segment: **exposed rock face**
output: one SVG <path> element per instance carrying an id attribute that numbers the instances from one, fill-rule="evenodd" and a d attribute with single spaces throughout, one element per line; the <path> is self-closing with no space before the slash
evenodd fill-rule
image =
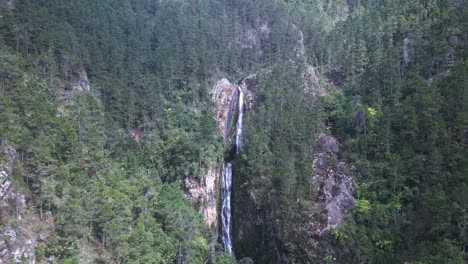
<path id="1" fill-rule="evenodd" d="M 298 61 L 305 63 L 305 69 L 302 74 L 302 81 L 304 88 L 304 93 L 311 98 L 313 102 L 321 96 L 323 96 L 326 92 L 325 86 L 320 84 L 320 80 L 319 75 L 316 70 L 313 66 L 307 63 L 307 58 L 305 49 L 303 32 L 294 24 L 292 24 L 292 30 L 296 36 L 296 44 L 294 48 L 295 55 Z M 292 61 L 294 68 L 297 61 Z"/>
<path id="2" fill-rule="evenodd" d="M 269 27 L 268 23 L 264 22 L 259 28 L 259 30 L 260 34 L 264 37 L 268 37 L 271 31 L 270 27 Z"/>
<path id="3" fill-rule="evenodd" d="M 220 176 L 220 168 L 213 166 L 208 169 L 205 177 L 199 178 L 189 177 L 185 179 L 186 193 L 189 199 L 193 202 L 195 206 L 203 215 L 205 220 L 208 225 L 213 227 L 214 230 L 217 230 L 218 219 L 217 200 L 217 189 L 218 183 Z"/>
<path id="4" fill-rule="evenodd" d="M 41 221 L 32 208 L 30 208 L 26 201 L 26 197 L 13 183 L 12 173 L 17 161 L 17 155 L 15 149 L 10 146 L 6 141 L 2 141 L 1 146 L 2 150 L 0 160 L 0 217 L 1 221 L 0 236 L 0 263 L 36 263 L 35 254 L 36 245 L 39 237 L 43 238 L 48 236 L 50 226 L 51 222 L 47 219 L 44 219 L 42 229 L 37 228 L 37 223 Z"/>
<path id="5" fill-rule="evenodd" d="M 296 33 L 297 37 L 297 43 L 294 49 L 294 50 L 296 57 L 302 59 L 305 63 L 306 59 L 306 56 L 305 49 L 303 32 L 294 24 L 292 24 L 292 30 Z"/>
<path id="6" fill-rule="evenodd" d="M 258 83 L 257 74 L 252 74 L 248 76 L 241 80 L 239 86 L 244 93 L 245 95 L 247 108 L 249 109 L 253 107 L 254 101 L 253 93 L 258 87 Z"/>
<path id="7" fill-rule="evenodd" d="M 88 94 L 97 98 L 97 96 L 92 93 L 92 87 L 88 78 L 87 74 L 85 70 L 81 69 L 73 73 L 70 81 L 66 82 L 62 80 L 58 82 L 56 93 L 59 99 L 59 105 L 58 110 L 61 115 L 65 116 L 69 116 L 69 110 L 75 107 L 76 102 L 75 101 L 76 96 L 82 94 Z"/>
<path id="8" fill-rule="evenodd" d="M 320 133 L 316 138 L 316 145 L 314 148 L 315 156 L 312 164 L 314 171 L 312 178 L 315 187 L 316 196 L 316 200 L 311 202 L 308 208 L 291 230 L 285 240 L 277 242 L 276 246 L 284 256 L 277 262 L 282 263 L 322 263 L 324 255 L 334 255 L 334 247 L 330 241 L 330 231 L 340 227 L 356 206 L 356 200 L 353 195 L 356 187 L 356 183 L 353 177 L 353 168 L 344 162 L 338 160 L 337 154 L 339 153 L 339 142 L 333 137 Z M 297 203 L 304 202 L 298 199 Z"/>
<path id="9" fill-rule="evenodd" d="M 320 84 L 320 81 L 319 76 L 314 67 L 310 65 L 307 65 L 302 75 L 302 81 L 304 86 L 304 90 L 305 94 L 312 98 L 314 100 L 315 100 L 326 93 L 325 87 Z"/>
<path id="10" fill-rule="evenodd" d="M 228 132 L 226 129 L 226 124 L 230 118 L 231 113 L 230 112 L 230 105 L 232 101 L 237 90 L 237 85 L 230 83 L 227 79 L 223 78 L 214 85 L 212 92 L 212 100 L 215 105 L 215 118 L 217 122 L 219 131 L 222 136 L 226 140 L 228 136 Z"/>
<path id="11" fill-rule="evenodd" d="M 7 193 L 11 185 L 11 178 L 8 176 L 12 174 L 13 166 L 16 156 L 16 150 L 10 146 L 5 142 L 1 142 L 2 151 L 2 155 L 3 159 L 0 158 L 1 163 L 0 164 L 0 198 L 3 198 Z"/>
<path id="12" fill-rule="evenodd" d="M 0 4 L 2 4 L 6 7 L 10 9 L 14 9 L 15 7 L 15 1 L 13 0 L 2 0 L 1 2 L 0 0 Z"/>
<path id="13" fill-rule="evenodd" d="M 407 65 L 411 62 L 410 51 L 410 41 L 408 37 L 406 37 L 403 42 L 403 58 L 405 65 Z"/>
<path id="14" fill-rule="evenodd" d="M 90 85 L 86 71 L 82 70 L 80 70 L 75 74 L 73 84 L 73 89 L 74 91 L 83 92 L 89 92 L 90 90 Z"/>
<path id="15" fill-rule="evenodd" d="M 126 132 L 126 136 L 129 137 L 133 138 L 135 141 L 140 142 L 142 141 L 143 137 L 143 129 L 141 128 L 131 128 L 133 129 L 128 129 Z"/>
<path id="16" fill-rule="evenodd" d="M 219 190 L 219 183 L 222 164 L 216 164 L 207 169 L 206 176 L 202 178 L 189 177 L 184 181 L 187 197 L 191 200 L 193 205 L 202 213 L 207 224 L 216 228 L 219 222 L 219 218 L 217 204 L 217 193 Z M 214 107 L 219 132 L 226 141 L 230 141 L 232 136 L 232 131 L 226 129 L 227 125 L 236 113 L 232 109 L 231 105 L 235 99 L 235 95 L 239 88 L 244 92 L 246 100 L 247 107 L 252 106 L 252 95 L 250 91 L 256 83 L 256 75 L 253 74 L 243 79 L 239 84 L 233 84 L 228 80 L 224 78 L 215 83 L 211 92 L 212 100 Z"/>
<path id="17" fill-rule="evenodd" d="M 240 88 L 243 92 L 245 96 L 246 100 L 245 105 L 246 103 L 247 108 L 251 108 L 253 104 L 253 99 L 252 90 L 256 89 L 257 81 L 257 74 L 251 74 L 245 78 L 240 81 L 239 84 L 233 84 L 228 80 L 224 78 L 218 81 L 213 87 L 211 92 L 212 98 L 212 102 L 214 103 L 215 117 L 218 127 L 220 133 L 227 142 L 230 136 L 229 125 L 228 123 L 232 120 L 234 115 L 237 114 L 233 110 L 234 108 L 230 105 L 234 102 L 235 103 L 237 89 Z"/>
<path id="18" fill-rule="evenodd" d="M 214 105 L 215 117 L 218 127 L 218 132 L 222 135 L 226 142 L 233 141 L 233 136 L 232 129 L 227 129 L 229 122 L 238 114 L 231 105 L 236 103 L 236 94 L 239 88 L 244 92 L 246 99 L 244 103 L 248 109 L 253 103 L 253 99 L 251 91 L 256 84 L 256 75 L 252 74 L 245 78 L 237 84 L 233 84 L 228 80 L 224 78 L 215 83 L 211 91 L 211 98 Z M 207 169 L 205 176 L 201 178 L 191 177 L 186 178 L 184 182 L 185 192 L 190 201 L 197 210 L 202 213 L 207 224 L 215 230 L 218 229 L 219 218 L 217 197 L 220 190 L 220 180 L 222 163 L 214 165 Z"/>
<path id="19" fill-rule="evenodd" d="M 326 222 L 314 222 L 313 225 L 314 234 L 322 235 L 326 231 L 334 227 L 339 227 L 342 222 L 356 206 L 356 200 L 353 196 L 356 185 L 354 178 L 348 175 L 348 171 L 352 170 L 343 162 L 338 162 L 335 157 L 339 150 L 339 144 L 335 138 L 322 133 L 316 138 L 320 148 L 320 152 L 316 154 L 313 164 L 315 172 L 313 180 L 317 188 L 318 198 L 314 206 L 318 209 L 325 208 L 327 213 Z"/>

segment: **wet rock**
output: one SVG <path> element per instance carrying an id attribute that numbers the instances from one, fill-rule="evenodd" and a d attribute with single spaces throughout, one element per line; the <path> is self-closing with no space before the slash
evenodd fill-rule
<path id="1" fill-rule="evenodd" d="M 211 93 L 212 97 L 212 101 L 214 104 L 215 118 L 217 122 L 218 128 L 220 133 L 226 141 L 228 132 L 225 128 L 228 120 L 232 114 L 229 110 L 230 110 L 231 100 L 233 100 L 234 95 L 237 90 L 237 85 L 231 83 L 227 79 L 223 78 L 215 84 L 213 88 Z"/>
<path id="2" fill-rule="evenodd" d="M 256 89 L 257 85 L 257 74 L 251 74 L 239 82 L 239 84 L 234 84 L 224 78 L 215 83 L 211 92 L 211 98 L 214 105 L 215 117 L 218 127 L 220 133 L 227 142 L 233 136 L 232 129 L 230 122 L 235 119 L 237 104 L 237 95 L 239 87 L 242 91 L 246 99 L 244 102 L 248 109 L 252 107 L 253 103 L 253 99 L 252 90 Z"/>

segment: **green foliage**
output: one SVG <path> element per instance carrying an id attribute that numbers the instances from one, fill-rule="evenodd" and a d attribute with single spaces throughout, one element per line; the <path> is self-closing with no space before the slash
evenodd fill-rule
<path id="1" fill-rule="evenodd" d="M 354 5 L 349 18 L 330 33 L 330 39 L 329 68 L 338 69 L 347 81 L 340 80 L 344 93 L 340 96 L 332 94 L 324 98 L 322 102 L 332 128 L 351 153 L 348 157 L 357 167 L 360 177 L 359 200 L 354 215 L 356 223 L 346 226 L 350 237 L 360 237 L 355 241 L 348 240 L 342 248 L 353 249 L 351 254 L 345 254 L 341 259 L 354 258 L 357 262 L 392 263 L 414 260 L 419 263 L 434 263 L 439 262 L 458 263 L 463 261 L 466 242 L 464 226 L 466 221 L 454 216 L 466 213 L 459 210 L 459 199 L 450 194 L 455 186 L 466 186 L 466 177 L 456 176 L 466 173 L 466 151 L 458 147 L 460 138 L 458 133 L 465 122 L 465 92 L 461 90 L 467 83 L 459 78 L 466 73 L 466 51 L 455 40 L 460 37 L 459 30 L 467 27 L 462 18 L 465 7 L 452 2 L 436 3 L 386 1 L 383 5 L 373 6 L 375 1 Z M 409 61 L 403 62 L 403 52 L 409 53 Z M 404 47 L 405 37 L 410 44 Z"/>
<path id="2" fill-rule="evenodd" d="M 75 242 L 70 238 L 64 237 L 54 236 L 48 240 L 48 244 L 45 251 L 45 255 L 49 256 L 51 255 L 55 256 L 64 263 L 78 263 L 79 261 L 77 257 L 77 248 Z"/>
<path id="3" fill-rule="evenodd" d="M 369 211 L 370 211 L 371 207 L 369 200 L 361 199 L 357 201 L 357 205 L 356 212 L 365 213 Z"/>
<path id="4" fill-rule="evenodd" d="M 269 231 L 275 229 L 276 240 L 290 241 L 292 231 L 308 214 L 316 196 L 311 178 L 314 135 L 323 120 L 343 144 L 340 155 L 356 166 L 360 182 L 358 206 L 345 229 L 332 229 L 332 236 L 337 242 L 337 261 L 359 263 L 463 263 L 467 246 L 466 225 L 467 177 L 466 133 L 467 119 L 466 5 L 461 1 L 327 1 L 323 0 L 309 1 L 226 1 L 212 0 L 190 1 L 95 1 L 87 0 L 65 1 L 26 0 L 15 1 L 13 9 L 0 4 L 0 136 L 12 144 L 18 153 L 15 181 L 29 189 L 30 201 L 39 212 L 51 211 L 56 227 L 46 246 L 37 250 L 40 258 L 55 256 L 62 263 L 79 263 L 79 240 L 91 240 L 113 257 L 102 261 L 124 263 L 236 263 L 227 254 L 216 257 L 208 229 L 181 192 L 181 183 L 188 176 L 203 177 L 205 171 L 223 156 L 224 147 L 217 133 L 208 90 L 219 73 L 239 77 L 269 67 L 268 79 L 260 79 L 254 109 L 246 116 L 247 138 L 234 167 L 240 192 L 257 189 L 256 205 L 242 204 L 250 192 L 237 196 L 241 205 L 259 207 Z M 314 105 L 304 94 L 301 82 L 305 59 L 329 78 L 331 90 Z M 267 25 L 268 37 L 258 40 L 259 47 L 242 47 L 245 33 Z M 92 91 L 74 91 L 73 86 L 83 78 L 84 71 L 92 84 Z M 298 30 L 302 30 L 306 57 L 297 56 Z M 135 140 L 128 135 L 133 129 L 143 136 Z M 324 261 L 333 262 L 336 255 L 325 255 Z M 402 60 L 404 51 L 410 60 Z"/>
<path id="5" fill-rule="evenodd" d="M 245 242 L 239 241 L 237 249 L 242 255 L 237 257 L 248 256 L 262 262 L 274 262 L 275 256 L 271 256 L 263 244 L 262 238 L 275 235 L 282 239 L 287 240 L 302 217 L 309 212 L 309 207 L 315 198 L 315 187 L 311 180 L 312 169 L 310 163 L 312 159 L 313 135 L 317 130 L 320 120 L 320 111 L 310 104 L 310 98 L 304 96 L 303 86 L 300 82 L 300 69 L 294 69 L 288 64 L 284 63 L 277 66 L 267 78 L 259 80 L 259 87 L 255 104 L 255 111 L 250 111 L 246 118 L 248 126 L 245 142 L 240 151 L 240 157 L 234 168 L 234 173 L 242 184 L 236 187 L 241 194 L 234 197 L 234 204 L 241 208 L 248 208 L 253 202 L 245 198 L 255 194 L 255 209 L 265 215 L 265 221 L 276 230 L 275 234 L 267 233 L 262 233 L 260 226 L 249 235 Z M 251 221 L 249 216 L 243 211 L 234 216 Z"/>
<path id="6" fill-rule="evenodd" d="M 223 254 L 217 257 L 214 263 L 217 264 L 236 264 L 238 263 L 233 256 L 231 256 L 225 253 L 223 253 Z"/>

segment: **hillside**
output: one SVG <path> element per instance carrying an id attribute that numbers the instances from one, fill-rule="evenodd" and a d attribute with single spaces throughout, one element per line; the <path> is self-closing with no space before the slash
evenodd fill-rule
<path id="1" fill-rule="evenodd" d="M 0 263 L 424 263 L 466 263 L 468 238 L 468 125 L 467 2 L 463 0 L 432 1 L 366 0 L 229 0 L 99 0 L 0 0 Z"/>

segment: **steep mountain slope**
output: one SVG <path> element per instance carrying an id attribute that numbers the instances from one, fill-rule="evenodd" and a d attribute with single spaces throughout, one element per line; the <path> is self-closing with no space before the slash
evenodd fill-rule
<path id="1" fill-rule="evenodd" d="M 0 0 L 0 135 L 2 151 L 0 162 L 0 260 L 5 263 L 236 263 L 339 263 L 466 263 L 468 186 L 466 57 L 467 35 L 467 1 L 389 1 L 366 0 L 356 1 L 210 0 L 188 1 L 112 0 L 92 1 Z M 221 213 L 223 207 L 222 164 L 232 163 L 231 216 L 234 255 L 226 254 Z M 244 94 L 241 139 L 239 135 L 239 88 Z"/>

